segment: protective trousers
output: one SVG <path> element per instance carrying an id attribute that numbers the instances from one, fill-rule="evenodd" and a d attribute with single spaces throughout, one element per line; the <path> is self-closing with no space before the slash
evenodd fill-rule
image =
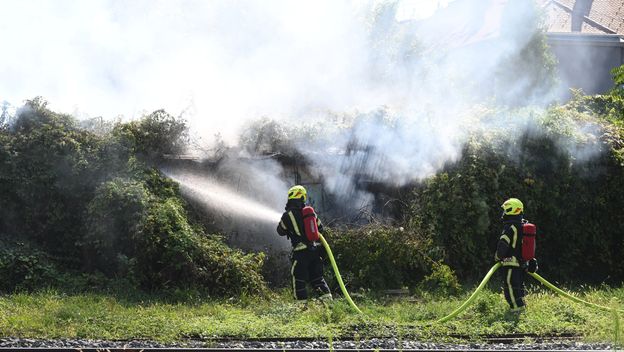
<path id="1" fill-rule="evenodd" d="M 292 252 L 292 265 L 291 270 L 293 291 L 296 299 L 300 300 L 304 300 L 308 298 L 308 294 L 306 286 L 308 281 L 319 296 L 331 294 L 329 288 L 323 277 L 323 262 L 320 256 L 320 250 L 316 248 L 308 248 Z"/>
<path id="2" fill-rule="evenodd" d="M 518 267 L 503 267 L 504 278 L 503 283 L 503 290 L 505 298 L 509 305 L 512 310 L 520 308 L 525 306 L 524 298 L 525 292 L 523 283 L 524 281 L 524 270 Z"/>

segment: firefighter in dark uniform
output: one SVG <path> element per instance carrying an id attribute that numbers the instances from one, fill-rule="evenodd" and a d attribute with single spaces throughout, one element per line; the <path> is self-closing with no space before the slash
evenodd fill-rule
<path id="1" fill-rule="evenodd" d="M 503 227 L 502 233 L 498 241 L 495 256 L 495 260 L 501 262 L 504 276 L 503 281 L 503 289 L 505 298 L 509 305 L 512 312 L 519 312 L 524 310 L 525 306 L 524 298 L 525 292 L 523 282 L 524 284 L 525 269 L 534 272 L 537 270 L 537 262 L 533 260 L 525 264 L 522 257 L 523 221 L 523 204 L 519 199 L 511 198 L 502 203 L 503 213 L 502 217 Z"/>
<path id="2" fill-rule="evenodd" d="M 307 282 L 311 285 L 318 295 L 323 300 L 332 298 L 329 288 L 323 277 L 323 257 L 324 251 L 321 244 L 317 241 L 311 242 L 308 240 L 304 231 L 302 210 L 307 199 L 307 192 L 303 186 L 298 185 L 291 187 L 288 193 L 288 200 L 280 222 L 277 227 L 277 231 L 280 236 L 285 236 L 291 241 L 292 247 L 291 261 L 292 263 L 291 272 L 294 295 L 297 300 L 305 300 L 309 297 L 306 286 Z M 318 231 L 322 231 L 322 222 L 317 218 Z"/>

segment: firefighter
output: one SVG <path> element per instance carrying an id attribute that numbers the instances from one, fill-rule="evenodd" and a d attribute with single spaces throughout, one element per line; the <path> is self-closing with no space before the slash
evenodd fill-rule
<path id="1" fill-rule="evenodd" d="M 294 295 L 297 300 L 307 300 L 308 294 L 306 284 L 310 284 L 322 300 L 330 300 L 332 297 L 328 286 L 323 277 L 323 257 L 324 251 L 321 244 L 317 241 L 309 241 L 304 233 L 302 209 L 304 208 L 307 198 L 307 194 L 306 190 L 303 186 L 297 185 L 290 188 L 288 192 L 288 200 L 286 204 L 285 211 L 277 227 L 277 233 L 281 236 L 285 236 L 291 241 L 292 247 L 291 260 L 292 264 L 291 271 Z M 322 231 L 322 222 L 317 217 L 317 224 L 320 231 Z"/>
<path id="2" fill-rule="evenodd" d="M 511 198 L 502 203 L 503 214 L 502 215 L 503 228 L 502 233 L 498 241 L 494 260 L 502 262 L 503 276 L 503 289 L 505 298 L 509 305 L 512 312 L 522 312 L 525 308 L 524 294 L 525 296 L 524 283 L 525 270 L 534 273 L 537 269 L 537 262 L 534 258 L 525 263 L 522 257 L 523 222 L 523 204 L 519 199 Z"/>

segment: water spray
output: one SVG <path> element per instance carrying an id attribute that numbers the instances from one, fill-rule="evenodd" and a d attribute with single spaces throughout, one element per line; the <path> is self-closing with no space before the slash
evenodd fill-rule
<path id="1" fill-rule="evenodd" d="M 191 174 L 178 174 L 167 171 L 163 171 L 166 175 L 180 184 L 181 189 L 187 193 L 191 197 L 199 201 L 207 207 L 225 212 L 242 217 L 250 217 L 265 222 L 278 223 L 281 217 L 281 213 L 275 211 L 268 206 L 261 203 L 241 196 L 235 191 L 219 183 L 215 180 L 210 178 L 196 176 Z"/>
<path id="2" fill-rule="evenodd" d="M 215 209 L 223 210 L 236 215 L 247 217 L 252 217 L 258 220 L 275 223 L 279 222 L 281 214 L 267 206 L 239 195 L 234 191 L 223 185 L 219 184 L 216 180 L 197 176 L 190 174 L 177 174 L 167 171 L 162 171 L 169 177 L 179 183 L 181 188 L 192 197 L 200 201 L 206 206 Z M 327 253 L 335 275 L 343 294 L 353 309 L 359 313 L 363 313 L 361 311 L 353 301 L 346 289 L 331 249 L 323 236 L 319 234 L 319 238 Z"/>

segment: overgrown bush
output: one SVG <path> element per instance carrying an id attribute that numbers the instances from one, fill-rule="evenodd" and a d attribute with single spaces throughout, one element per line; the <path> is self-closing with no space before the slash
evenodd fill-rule
<path id="1" fill-rule="evenodd" d="M 420 290 L 444 296 L 455 295 L 461 292 L 461 287 L 457 277 L 451 268 L 447 265 L 441 262 L 433 262 L 431 266 L 431 273 L 424 277 L 424 279 L 419 283 L 418 287 Z"/>
<path id="2" fill-rule="evenodd" d="M 445 260 L 460 276 L 478 278 L 493 262 L 492 256 L 501 228 L 499 207 L 506 198 L 517 197 L 524 201 L 526 218 L 538 225 L 537 251 L 541 270 L 553 279 L 582 280 L 586 282 L 620 282 L 624 277 L 624 266 L 621 259 L 624 254 L 623 224 L 624 216 L 618 209 L 624 198 L 624 170 L 621 160 L 623 130 L 572 107 L 579 102 L 574 102 L 569 106 L 552 108 L 542 116 L 536 129 L 514 136 L 514 127 L 493 133 L 504 133 L 494 136 L 484 133 L 478 134 L 464 147 L 462 159 L 414 190 L 415 203 L 411 212 L 412 216 L 431 226 L 431 234 L 436 244 L 444 248 L 446 255 Z"/>
<path id="3" fill-rule="evenodd" d="M 434 246 L 430 239 L 425 236 L 416 228 L 407 228 L 382 225 L 370 225 L 365 227 L 341 230 L 327 231 L 327 237 L 345 280 L 350 286 L 358 288 L 383 289 L 390 288 L 415 287 L 423 278 L 431 273 L 433 263 L 442 257 L 441 249 Z"/>
<path id="4" fill-rule="evenodd" d="M 82 236 L 82 216 L 84 205 L 92 196 L 92 192 L 98 181 L 99 168 L 98 138 L 77 128 L 74 120 L 69 116 L 55 113 L 47 109 L 44 101 L 36 99 L 27 103 L 19 112 L 8 132 L 3 138 L 3 164 L 0 170 L 0 178 L 2 185 L 0 189 L 0 216 L 3 220 L 0 232 L 10 234 L 14 237 L 38 243 L 47 251 L 70 262 L 79 256 L 74 243 Z"/>
<path id="5" fill-rule="evenodd" d="M 116 124 L 108 134 L 104 128 L 99 136 L 81 128 L 71 116 L 56 113 L 47 109 L 45 101 L 37 97 L 19 109 L 9 128 L 0 131 L 0 236 L 16 243 L 32 243 L 32 250 L 14 246 L 0 251 L 0 277 L 4 278 L 0 290 L 26 289 L 42 287 L 53 282 L 58 285 L 91 285 L 92 278 L 102 277 L 151 289 L 189 287 L 214 294 L 236 294 L 262 291 L 265 285 L 261 275 L 262 256 L 245 254 L 226 246 L 219 237 L 205 235 L 200 225 L 191 224 L 176 184 L 150 165 L 165 153 L 177 153 L 184 149 L 186 134 L 185 122 L 162 111 L 157 111 L 137 121 Z"/>
<path id="6" fill-rule="evenodd" d="M 349 286 L 376 289 L 406 287 L 437 290 L 451 295 L 458 287 L 455 273 L 463 279 L 478 279 L 492 263 L 493 250 L 500 233 L 500 204 L 508 197 L 518 197 L 525 203 L 525 216 L 538 225 L 538 255 L 541 269 L 549 278 L 595 282 L 624 281 L 624 213 L 619 211 L 624 197 L 624 114 L 622 69 L 615 71 L 616 87 L 608 94 L 590 97 L 579 94 L 569 104 L 551 107 L 545 112 L 522 109 L 484 112 L 472 133 L 459 161 L 446 166 L 441 172 L 411 189 L 402 201 L 409 203 L 405 224 L 390 226 L 378 224 L 326 233 Z M 227 247 L 219 237 L 205 234 L 202 227 L 193 222 L 176 184 L 152 166 L 163 154 L 183 152 L 187 134 L 185 122 L 160 110 L 134 122 L 97 127 L 99 135 L 81 128 L 72 117 L 50 111 L 43 100 L 35 98 L 8 119 L 4 115 L 0 132 L 0 236 L 7 241 L 0 251 L 0 277 L 4 277 L 0 290 L 29 289 L 57 283 L 87 282 L 95 278 L 119 279 L 147 289 L 194 288 L 221 295 L 263 291 L 262 255 L 249 255 Z M 241 144 L 252 154 L 292 152 L 295 144 L 290 131 L 265 118 L 241 137 Z M 76 273 L 77 280 L 68 279 L 64 273 Z M 522 125 L 522 121 L 537 121 L 536 125 Z M 500 119 L 501 114 L 511 115 L 514 119 Z"/>
<path id="7" fill-rule="evenodd" d="M 1 240 L 0 245 L 0 285 L 0 292 L 25 291 L 41 288 L 57 284 L 61 275 L 48 254 L 40 250 L 25 242 L 9 241 Z"/>
<path id="8" fill-rule="evenodd" d="M 251 154 L 259 154 L 278 153 L 276 152 L 291 154 L 295 152 L 293 144 L 293 131 L 282 124 L 278 121 L 265 117 L 251 123 L 242 133 L 239 140 L 241 147 Z"/>
<path id="9" fill-rule="evenodd" d="M 165 154 L 179 154 L 184 151 L 188 142 L 188 128 L 185 121 L 175 117 L 162 110 L 158 110 L 138 120 L 123 124 L 119 124 L 114 127 L 112 133 L 115 136 L 136 155 L 151 160 L 160 158 Z"/>
<path id="10" fill-rule="evenodd" d="M 264 290 L 264 283 L 260 273 L 263 260 L 262 255 L 245 255 L 240 251 L 229 248 L 218 238 L 207 238 L 200 229 L 188 223 L 186 211 L 178 197 L 161 198 L 151 193 L 143 182 L 115 179 L 101 186 L 89 206 L 89 225 L 85 241 L 86 261 L 91 263 L 90 267 L 102 271 L 110 276 L 125 275 L 145 289 L 158 289 L 178 287 L 199 287 L 211 293 L 222 294 L 256 293 Z"/>
<path id="11" fill-rule="evenodd" d="M 205 288 L 211 293 L 220 294 L 256 293 L 263 290 L 264 283 L 260 272 L 263 260 L 263 255 L 245 255 L 240 251 L 229 248 L 218 238 L 207 238 L 191 226 L 188 222 L 183 208 L 178 200 L 170 198 L 168 200 L 151 203 L 147 215 L 142 220 L 137 232 L 132 235 L 132 244 L 130 256 L 136 258 L 136 272 L 141 283 L 156 288 L 179 285 L 186 286 L 198 285 Z"/>
<path id="12" fill-rule="evenodd" d="M 84 238 L 85 263 L 88 270 L 98 270 L 110 275 L 117 274 L 128 274 L 133 276 L 132 272 L 134 264 L 128 257 L 128 252 L 132 247 L 131 236 L 138 231 L 141 221 L 147 214 L 151 195 L 142 182 L 116 178 L 101 185 L 97 190 L 95 196 L 88 205 L 87 228 Z"/>

